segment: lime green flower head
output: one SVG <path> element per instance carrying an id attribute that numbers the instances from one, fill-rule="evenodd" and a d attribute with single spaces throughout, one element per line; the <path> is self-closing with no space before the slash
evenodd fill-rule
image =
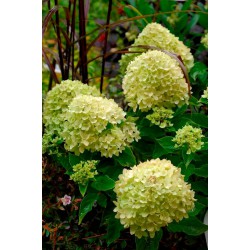
<path id="1" fill-rule="evenodd" d="M 179 38 L 170 33 L 168 29 L 157 23 L 149 23 L 143 30 L 139 35 L 132 46 L 144 45 L 151 46 L 155 46 L 159 48 L 159 49 L 163 49 L 171 52 L 181 56 L 182 59 L 188 71 L 192 68 L 194 63 L 194 59 L 191 53 L 189 48 L 184 45 L 182 41 L 179 40 Z M 120 71 L 124 74 L 129 63 L 135 59 L 140 54 L 136 53 L 129 53 L 122 56 L 121 60 L 119 61 L 120 67 Z M 144 49 L 136 48 L 129 48 L 129 51 L 133 52 L 134 51 L 144 51 Z"/>
<path id="2" fill-rule="evenodd" d="M 178 221 L 188 217 L 188 212 L 194 208 L 194 191 L 191 190 L 191 186 L 184 181 L 184 177 L 180 172 L 180 168 L 176 167 L 168 160 L 153 159 L 140 164 L 129 170 L 125 168 L 123 171 L 115 185 L 114 191 L 117 196 L 117 200 L 114 202 L 115 206 L 116 218 L 120 219 L 121 224 L 123 224 L 125 228 L 130 228 L 130 233 L 139 238 L 143 236 L 147 237 L 149 235 L 152 239 L 156 232 L 160 230 L 160 228 L 166 226 L 173 221 Z"/>
<path id="3" fill-rule="evenodd" d="M 88 95 L 79 95 L 73 99 L 65 116 L 67 120 L 64 124 L 64 128 L 62 135 L 65 140 L 65 149 L 73 152 L 78 155 L 86 150 L 93 152 L 99 151 L 104 157 L 112 157 L 113 154 L 117 155 L 127 146 L 132 136 L 122 131 L 122 123 L 126 122 L 125 113 L 113 100 L 101 97 L 96 97 Z M 132 135 L 133 139 L 138 139 L 137 134 L 137 128 L 133 127 L 135 131 Z"/>
<path id="4" fill-rule="evenodd" d="M 92 160 L 91 161 L 87 161 L 85 162 L 81 161 L 80 163 L 73 166 L 73 169 L 74 173 L 69 178 L 78 184 L 80 184 L 85 185 L 89 180 L 95 178 L 93 177 L 99 173 L 96 170 L 96 166 L 98 163 L 98 161 Z"/>
<path id="5" fill-rule="evenodd" d="M 202 135 L 202 130 L 199 128 L 195 128 L 190 125 L 185 125 L 183 128 L 179 129 L 176 133 L 176 135 L 173 140 L 173 142 L 177 143 L 175 145 L 176 149 L 178 147 L 182 147 L 186 145 L 188 146 L 187 154 L 189 154 L 198 150 L 200 150 L 204 142 L 202 142 L 202 137 L 204 137 L 204 135 Z"/>
<path id="6" fill-rule="evenodd" d="M 59 135 L 54 132 L 56 131 L 46 130 L 45 131 L 44 135 L 43 133 L 42 144 L 42 154 L 47 153 L 50 155 L 55 155 L 60 156 L 61 154 L 61 152 L 59 152 L 59 146 L 63 141 L 63 140 Z"/>
<path id="7" fill-rule="evenodd" d="M 208 99 L 208 86 L 206 90 L 205 89 L 203 95 L 200 97 Z"/>
<path id="8" fill-rule="evenodd" d="M 201 42 L 204 46 L 204 47 L 208 48 L 208 33 L 207 33 L 201 38 Z"/>
<path id="9" fill-rule="evenodd" d="M 162 106 L 166 108 L 171 108 L 177 106 L 181 106 L 188 102 L 189 97 L 188 92 L 188 84 L 187 84 L 182 71 L 177 61 L 165 53 L 157 50 L 149 51 L 135 58 L 128 66 L 125 76 L 124 76 L 122 85 L 124 92 L 126 101 L 128 102 L 128 105 L 132 107 L 135 112 L 138 106 L 141 111 L 147 111 L 153 108 Z"/>
<path id="10" fill-rule="evenodd" d="M 98 96 L 100 96 L 100 92 L 94 87 L 89 86 L 79 81 L 65 80 L 58 84 L 50 91 L 48 93 L 45 100 L 43 114 L 43 121 L 46 127 L 53 130 L 61 131 L 63 127 L 63 123 L 65 119 L 65 113 L 67 110 L 69 105 L 73 98 L 80 94 Z"/>
<path id="11" fill-rule="evenodd" d="M 147 119 L 151 121 L 151 123 L 156 125 L 160 127 L 161 128 L 170 127 L 174 125 L 169 120 L 173 118 L 173 113 L 174 113 L 171 109 L 167 109 L 163 107 L 156 107 L 154 108 L 153 109 L 153 113 L 146 116 Z"/>

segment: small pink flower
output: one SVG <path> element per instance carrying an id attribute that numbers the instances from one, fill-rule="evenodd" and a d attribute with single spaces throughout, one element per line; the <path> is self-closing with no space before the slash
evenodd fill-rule
<path id="1" fill-rule="evenodd" d="M 61 198 L 61 202 L 62 201 L 64 206 L 71 204 L 71 196 L 66 195 L 65 194 L 63 198 Z"/>

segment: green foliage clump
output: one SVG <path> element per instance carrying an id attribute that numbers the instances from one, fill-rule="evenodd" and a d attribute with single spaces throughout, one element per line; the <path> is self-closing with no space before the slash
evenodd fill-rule
<path id="1" fill-rule="evenodd" d="M 153 109 L 153 113 L 146 116 L 147 119 L 151 121 L 151 123 L 156 125 L 160 127 L 161 128 L 170 127 L 174 125 L 170 122 L 170 119 L 172 119 L 174 114 L 173 110 L 164 108 L 165 107 L 156 107 L 154 108 Z"/>
<path id="2" fill-rule="evenodd" d="M 73 170 L 74 172 L 70 177 L 70 179 L 77 183 L 77 184 L 86 185 L 90 179 L 93 179 L 96 174 L 97 176 L 98 172 L 96 170 L 96 166 L 98 162 L 99 161 L 92 160 L 91 161 L 87 161 L 85 162 L 81 161 L 81 162 L 73 166 Z"/>
<path id="3" fill-rule="evenodd" d="M 132 46 L 144 45 L 151 46 L 155 46 L 161 49 L 166 50 L 181 56 L 182 59 L 188 71 L 193 67 L 194 63 L 194 59 L 191 53 L 189 48 L 184 45 L 182 41 L 180 41 L 177 37 L 170 33 L 168 29 L 157 23 L 149 23 L 143 30 L 135 40 Z M 121 60 L 119 61 L 120 65 L 120 70 L 123 74 L 126 71 L 128 64 L 136 58 L 140 54 L 134 53 L 129 53 L 122 56 Z M 139 48 L 129 48 L 129 52 L 142 51 L 143 53 L 143 50 Z"/>
<path id="4" fill-rule="evenodd" d="M 202 130 L 199 128 L 194 128 L 193 126 L 189 125 L 185 125 L 185 126 L 177 131 L 176 134 L 175 138 L 173 140 L 176 144 L 175 143 L 175 147 L 181 147 L 187 145 L 188 147 L 187 154 L 193 153 L 201 149 L 202 145 L 205 143 L 203 142 L 202 141 L 202 137 L 204 137 L 204 135 L 202 135 Z"/>
<path id="5" fill-rule="evenodd" d="M 141 163 L 129 170 L 125 168 L 123 171 L 115 185 L 114 191 L 117 196 L 117 201 L 113 201 L 117 207 L 113 210 L 117 213 L 115 218 L 119 218 L 125 228 L 130 228 L 130 233 L 136 235 L 139 239 L 143 236 L 147 237 L 149 235 L 152 239 L 154 237 L 156 232 L 173 221 L 178 221 L 188 217 L 188 212 L 194 208 L 194 191 L 191 190 L 191 186 L 184 181 L 184 177 L 180 172 L 180 168 L 176 167 L 168 160 L 155 159 Z"/>
<path id="6" fill-rule="evenodd" d="M 171 108 L 177 106 L 179 107 L 188 103 L 189 96 L 188 93 L 188 84 L 187 84 L 182 71 L 177 61 L 161 51 L 153 50 L 154 51 L 149 51 L 135 58 L 128 66 L 125 76 L 124 76 L 122 85 L 124 92 L 125 98 L 134 111 L 138 108 L 142 111 L 147 111 L 153 108 L 162 106 L 167 108 Z"/>
<path id="7" fill-rule="evenodd" d="M 86 150 L 93 152 L 101 152 L 101 156 L 110 157 L 119 155 L 131 141 L 140 139 L 139 133 L 135 125 L 130 122 L 126 124 L 125 113 L 113 100 L 101 97 L 96 97 L 88 95 L 79 95 L 73 99 L 65 115 L 66 119 L 62 135 L 65 140 L 65 149 L 78 155 Z"/>

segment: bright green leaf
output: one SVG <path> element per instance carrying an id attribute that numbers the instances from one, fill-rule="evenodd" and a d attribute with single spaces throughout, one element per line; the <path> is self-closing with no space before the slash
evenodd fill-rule
<path id="1" fill-rule="evenodd" d="M 99 176 L 95 177 L 95 181 L 93 182 L 92 182 L 91 186 L 95 189 L 99 191 L 104 191 L 108 190 L 113 189 L 115 185 L 115 181 L 107 176 L 108 175 L 103 175 L 105 176 Z"/>
<path id="2" fill-rule="evenodd" d="M 136 159 L 132 151 L 129 147 L 126 147 L 124 151 L 123 152 L 118 155 L 120 156 L 115 156 L 114 158 L 120 165 L 125 166 L 131 166 L 131 167 L 135 165 L 136 165 Z"/>
<path id="3" fill-rule="evenodd" d="M 164 153 L 166 154 L 174 152 L 175 148 L 174 145 L 176 144 L 172 141 L 173 137 L 167 136 L 159 139 L 156 139 L 157 143 L 164 149 Z"/>
<path id="4" fill-rule="evenodd" d="M 83 199 L 80 205 L 79 214 L 79 220 L 78 225 L 80 225 L 83 219 L 87 213 L 91 211 L 95 201 L 96 201 L 98 197 L 98 193 L 90 193 L 86 195 Z"/>
<path id="5" fill-rule="evenodd" d="M 88 182 L 86 185 L 79 184 L 79 190 L 82 196 L 84 197 L 85 194 L 88 186 Z"/>

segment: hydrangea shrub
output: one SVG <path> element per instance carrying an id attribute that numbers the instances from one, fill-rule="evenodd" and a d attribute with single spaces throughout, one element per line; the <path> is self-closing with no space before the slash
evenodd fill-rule
<path id="1" fill-rule="evenodd" d="M 102 241 L 107 243 L 107 247 L 112 248 L 119 237 L 130 234 L 136 236 L 136 249 L 140 249 L 138 241 L 144 242 L 145 249 L 155 249 L 161 238 L 160 232 L 166 235 L 170 233 L 181 232 L 194 237 L 199 236 L 207 230 L 207 226 L 201 222 L 207 207 L 207 127 L 208 91 L 205 72 L 206 68 L 199 62 L 194 65 L 194 58 L 188 47 L 166 28 L 157 23 L 149 23 L 135 40 L 133 45 L 153 46 L 180 55 L 191 79 L 192 92 L 190 94 L 187 80 L 177 60 L 162 51 L 150 49 L 146 51 L 141 48 L 129 48 L 130 52 L 139 51 L 140 53 L 123 54 L 120 64 L 123 73 L 122 86 L 124 101 L 120 106 L 112 99 L 107 98 L 95 88 L 78 81 L 65 80 L 55 86 L 47 95 L 44 102 L 43 115 L 44 132 L 43 139 L 43 153 L 48 155 L 56 162 L 59 167 L 63 167 L 71 182 L 76 184 L 79 189 L 78 193 L 65 192 L 60 197 L 67 193 L 60 201 L 68 211 L 76 205 L 76 200 L 81 200 L 76 210 L 79 210 L 79 225 L 85 227 L 85 220 L 97 220 L 100 225 L 99 229 Z M 201 51 L 205 47 L 199 44 Z M 180 22 L 176 18 L 176 25 Z M 101 218 L 95 219 L 101 214 Z M 102 233 L 104 227 L 106 231 Z"/>

